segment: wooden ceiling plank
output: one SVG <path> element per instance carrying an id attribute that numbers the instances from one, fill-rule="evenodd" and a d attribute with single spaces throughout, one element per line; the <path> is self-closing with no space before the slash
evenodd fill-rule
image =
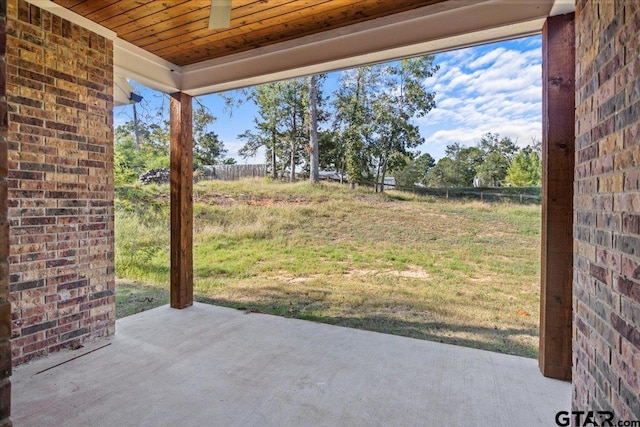
<path id="1" fill-rule="evenodd" d="M 90 13 L 118 2 L 120 0 L 87 0 L 79 2 L 75 0 L 55 0 L 55 3 L 65 7 L 80 15 L 85 16 Z"/>
<path id="2" fill-rule="evenodd" d="M 291 20 L 287 20 L 285 25 L 276 19 L 270 22 L 264 21 L 262 27 L 248 25 L 249 30 L 229 38 L 208 42 L 202 36 L 182 44 L 178 47 L 173 46 L 163 49 L 152 50 L 157 54 L 175 60 L 179 59 L 180 64 L 194 63 L 212 57 L 218 57 L 251 49 L 260 46 L 264 46 L 331 29 L 388 15 L 391 8 L 394 13 L 412 9 L 434 3 L 439 0 L 394 0 L 392 7 L 386 2 L 378 0 L 364 0 L 359 3 L 360 7 L 354 9 L 353 4 L 322 13 L 322 20 L 318 21 L 317 16 L 298 16 Z"/>
<path id="3" fill-rule="evenodd" d="M 107 6 L 92 12 L 85 15 L 86 18 L 100 24 L 105 20 L 125 13 L 130 10 L 141 6 L 150 7 L 154 7 L 154 4 L 166 8 L 166 3 L 155 0 L 121 0 Z"/>
<path id="4" fill-rule="evenodd" d="M 132 35 L 123 36 L 124 39 L 146 49 L 146 47 L 157 43 L 162 43 L 175 37 L 186 37 L 190 38 L 207 37 L 218 38 L 222 37 L 226 38 L 228 33 L 232 31 L 235 33 L 242 32 L 246 25 L 257 22 L 258 16 L 262 21 L 288 13 L 304 10 L 309 10 L 312 6 L 325 3 L 336 2 L 336 0 L 297 0 L 289 2 L 278 4 L 278 6 L 267 9 L 258 13 L 254 12 L 251 16 L 254 17 L 252 21 L 246 24 L 243 22 L 243 18 L 236 19 L 232 16 L 231 27 L 227 29 L 212 30 L 208 29 L 208 21 L 209 11 L 201 20 L 180 26 L 170 26 L 163 32 L 159 31 L 151 32 L 147 31 L 146 37 L 137 38 Z M 339 0 L 340 4 L 345 0 Z M 171 43 L 175 43 L 174 39 Z"/>
<path id="5" fill-rule="evenodd" d="M 116 32 L 119 37 L 178 65 L 185 65 L 249 50 L 254 48 L 282 42 L 440 2 L 445 0 L 233 0 L 231 28 L 226 29 L 208 30 L 208 21 L 210 10 L 210 0 L 54 0 L 59 4 Z"/>
<path id="6" fill-rule="evenodd" d="M 141 26 L 145 27 L 160 22 L 160 17 L 173 15 L 178 16 L 185 14 L 198 8 L 209 7 L 212 0 L 201 0 L 197 1 L 187 0 L 175 0 L 169 8 L 158 2 L 154 2 L 150 4 L 140 6 L 102 21 L 102 25 L 118 33 L 118 28 L 132 28 L 131 22 L 135 22 L 137 26 Z M 194 8 L 194 4 L 198 6 Z"/>
<path id="7" fill-rule="evenodd" d="M 173 37 L 179 37 L 181 44 L 197 46 L 219 40 L 224 40 L 242 35 L 248 32 L 260 30 L 266 27 L 275 27 L 288 26 L 291 20 L 298 20 L 302 17 L 308 16 L 307 23 L 311 26 L 316 26 L 317 15 L 325 16 L 331 15 L 337 4 L 345 4 L 345 0 L 322 0 L 322 2 L 316 1 L 311 1 L 312 5 L 305 7 L 293 7 L 286 9 L 274 10 L 270 11 L 270 17 L 236 27 L 232 26 L 228 29 L 220 30 L 213 34 L 206 27 L 193 31 L 181 31 L 179 35 L 174 36 L 171 31 L 156 35 L 148 42 L 141 40 L 136 41 L 136 44 L 152 52 L 169 52 L 182 50 L 176 47 L 176 41 Z M 354 2 L 350 2 L 351 6 L 365 2 L 369 0 L 358 0 Z M 294 2 L 297 6 L 303 2 Z"/>
<path id="8" fill-rule="evenodd" d="M 169 33 L 179 35 L 185 35 L 191 32 L 199 30 L 207 29 L 208 25 L 209 12 L 209 8 L 206 7 L 175 17 L 167 21 L 162 21 L 155 25 L 143 27 L 136 25 L 129 25 L 130 29 L 123 29 L 127 26 L 120 26 L 119 36 L 125 40 L 141 46 L 140 41 L 143 40 L 159 41 L 159 34 L 164 34 Z"/>
<path id="9" fill-rule="evenodd" d="M 199 14 L 196 20 L 189 16 L 187 20 L 178 21 L 178 19 L 184 15 L 190 14 L 195 10 L 188 4 L 173 8 L 164 12 L 155 14 L 145 19 L 138 19 L 133 27 L 129 22 L 118 27 L 109 27 L 123 38 L 131 42 L 135 42 L 182 25 L 186 25 L 190 22 L 194 22 L 200 19 L 208 19 L 209 13 L 210 0 L 205 0 L 206 5 L 206 18 L 205 13 Z M 262 0 L 258 0 L 232 8 L 232 24 L 253 15 L 261 13 L 268 9 L 280 6 L 289 3 L 298 2 L 301 0 L 279 0 L 277 5 L 273 1 L 270 3 L 266 3 Z"/>
<path id="10" fill-rule="evenodd" d="M 182 25 L 181 22 L 186 23 L 195 20 L 188 15 L 205 8 L 205 12 L 208 16 L 212 0 L 184 1 L 173 6 L 159 11 L 152 10 L 132 11 L 126 15 L 131 15 L 129 21 L 120 22 L 117 20 L 109 20 L 104 22 L 104 25 L 114 31 L 121 37 L 136 38 L 128 36 L 137 32 L 153 34 L 153 31 L 164 31 L 172 26 L 178 25 Z M 135 21 L 135 25 L 130 24 Z"/>
<path id="11" fill-rule="evenodd" d="M 68 0 L 64 2 L 62 2 L 58 0 L 52 0 L 54 3 L 59 4 L 65 7 L 66 8 L 70 9 L 80 4 L 85 2 L 87 0 Z M 61 4 L 64 3 L 66 4 Z"/>

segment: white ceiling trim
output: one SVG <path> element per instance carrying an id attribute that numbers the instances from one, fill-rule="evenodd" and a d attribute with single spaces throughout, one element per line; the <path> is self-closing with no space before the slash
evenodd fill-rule
<path id="1" fill-rule="evenodd" d="M 433 53 L 496 41 L 530 35 L 540 32 L 553 2 L 543 0 L 516 2 L 509 0 L 491 0 L 479 2 L 460 1 L 443 3 L 449 8 L 428 7 L 393 16 L 300 39 L 189 66 L 182 67 L 182 91 L 194 96 L 311 74 L 393 60 L 405 57 Z"/>
<path id="2" fill-rule="evenodd" d="M 121 39 L 114 40 L 114 72 L 156 90 L 167 93 L 179 92 L 182 88 L 182 72 L 180 67 L 130 43 Z"/>
<path id="3" fill-rule="evenodd" d="M 153 89 L 168 93 L 181 91 L 194 96 L 234 89 L 278 80 L 398 59 L 404 57 L 433 53 L 529 35 L 540 32 L 545 19 L 552 14 L 568 13 L 576 9 L 572 0 L 453 0 L 318 34 L 184 67 L 180 67 L 117 37 L 115 33 L 48 0 L 26 0 L 31 3 L 114 41 L 114 72 L 116 76 L 129 78 Z"/>
<path id="4" fill-rule="evenodd" d="M 251 58 L 196 72 L 183 72 L 184 85 L 183 91 L 193 96 L 224 91 L 291 78 L 389 61 L 420 55 L 447 51 L 514 38 L 527 36 L 539 33 L 545 20 L 539 19 L 524 23 L 485 30 L 470 34 L 450 37 L 422 43 L 335 60 L 323 62 L 315 65 L 297 65 L 285 70 L 269 70 L 270 64 L 279 63 L 287 57 L 294 57 L 307 54 L 307 52 L 293 49 L 288 53 L 283 51 L 281 55 L 272 55 L 271 59 L 266 56 L 258 58 Z M 251 70 L 247 77 L 239 77 L 238 68 L 242 70 Z M 212 80 L 209 73 L 215 73 L 217 83 L 206 84 Z"/>
<path id="5" fill-rule="evenodd" d="M 567 14 L 575 11 L 575 0 L 554 0 L 554 3 L 549 15 L 552 16 Z"/>

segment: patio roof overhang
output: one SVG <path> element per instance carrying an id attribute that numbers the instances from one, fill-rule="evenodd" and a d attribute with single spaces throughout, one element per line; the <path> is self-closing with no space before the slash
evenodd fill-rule
<path id="1" fill-rule="evenodd" d="M 302 37 L 258 47 L 231 54 L 212 53 L 206 60 L 181 66 L 119 37 L 117 33 L 49 0 L 27 0 L 31 3 L 104 36 L 114 41 L 114 71 L 116 78 L 132 79 L 153 89 L 167 93 L 180 92 L 195 96 L 328 71 L 381 62 L 417 55 L 433 53 L 539 33 L 547 17 L 572 12 L 575 8 L 573 0 L 448 0 L 435 3 L 431 2 L 426 6 L 334 28 Z M 137 25 L 134 20 L 129 25 Z"/>

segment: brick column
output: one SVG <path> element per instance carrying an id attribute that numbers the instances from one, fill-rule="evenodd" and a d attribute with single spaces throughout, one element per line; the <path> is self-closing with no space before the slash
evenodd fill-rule
<path id="1" fill-rule="evenodd" d="M 604 1 L 579 1 L 576 5 L 576 105 L 575 229 L 573 360 L 573 410 L 614 411 L 616 421 L 640 421 L 640 292 L 640 1 Z"/>
<path id="2" fill-rule="evenodd" d="M 11 348 L 10 344 L 11 324 L 11 307 L 8 301 L 9 289 L 9 269 L 8 265 L 9 247 L 9 237 L 7 197 L 7 155 L 8 151 L 7 140 L 8 119 L 6 93 L 6 64 L 5 60 L 6 46 L 6 1 L 1 1 L 0 6 L 0 426 L 12 425 L 10 420 L 11 388 L 9 378 L 11 374 Z"/>
<path id="3" fill-rule="evenodd" d="M 14 366 L 65 348 L 73 348 L 88 340 L 112 334 L 115 327 L 114 225 L 113 136 L 113 42 L 22 0 L 7 1 L 6 95 L 9 108 L 8 147 L 8 215 L 10 226 L 10 300 L 12 304 L 12 352 Z"/>

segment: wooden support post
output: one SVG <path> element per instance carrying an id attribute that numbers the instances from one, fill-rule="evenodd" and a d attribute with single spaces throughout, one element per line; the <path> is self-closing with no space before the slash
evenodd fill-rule
<path id="1" fill-rule="evenodd" d="M 574 13 L 548 18 L 543 28 L 542 37 L 543 132 L 542 137 L 542 243 L 541 276 L 540 343 L 539 366 L 544 376 L 570 381 L 572 362 L 572 300 L 573 256 L 573 194 L 575 143 L 575 55 Z"/>
<path id="2" fill-rule="evenodd" d="M 180 92 L 170 95 L 170 172 L 171 186 L 170 190 L 171 204 L 171 268 L 170 277 L 171 281 L 170 304 L 173 308 L 183 309 L 193 304 L 193 261 L 192 240 L 193 228 L 192 189 L 193 185 L 192 148 L 192 97 Z"/>

